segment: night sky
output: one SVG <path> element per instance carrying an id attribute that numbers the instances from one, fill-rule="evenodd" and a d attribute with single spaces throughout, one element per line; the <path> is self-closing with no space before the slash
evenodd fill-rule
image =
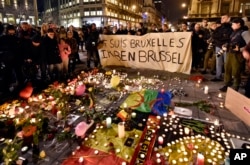
<path id="1" fill-rule="evenodd" d="M 181 5 L 184 1 L 186 3 L 190 0 L 162 0 L 163 10 L 165 12 L 164 15 L 171 21 L 176 21 L 181 18 L 185 15 L 186 15 L 187 11 L 187 8 L 182 8 Z M 38 11 L 41 12 L 43 11 L 43 6 L 44 0 L 37 0 L 38 6 Z"/>
<path id="2" fill-rule="evenodd" d="M 37 0 L 38 10 L 40 12 L 44 11 L 43 10 L 43 6 L 44 0 Z"/>
<path id="3" fill-rule="evenodd" d="M 170 21 L 179 21 L 177 20 L 183 18 L 183 16 L 187 14 L 187 10 L 189 9 L 185 8 L 182 8 L 181 5 L 182 3 L 186 3 L 187 5 L 188 0 L 162 0 L 162 3 L 166 3 L 164 4 L 163 4 L 166 9 L 162 11 L 165 11 L 165 13 L 164 13 Z"/>

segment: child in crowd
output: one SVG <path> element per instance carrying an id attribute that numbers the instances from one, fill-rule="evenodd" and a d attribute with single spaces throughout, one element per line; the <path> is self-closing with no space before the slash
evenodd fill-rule
<path id="1" fill-rule="evenodd" d="M 69 60 L 69 56 L 71 53 L 71 49 L 68 43 L 66 43 L 66 39 L 62 38 L 61 37 L 59 44 L 59 50 L 62 61 L 62 72 L 64 76 L 67 76 L 68 74 L 68 68 Z"/>

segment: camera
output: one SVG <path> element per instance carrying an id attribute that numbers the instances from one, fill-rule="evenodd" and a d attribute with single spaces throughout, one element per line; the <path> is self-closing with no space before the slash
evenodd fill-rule
<path id="1" fill-rule="evenodd" d="M 221 49 L 216 53 L 216 57 L 219 57 L 225 53 L 225 50 Z"/>
<path id="2" fill-rule="evenodd" d="M 208 44 L 208 49 L 212 49 L 213 47 L 213 43 L 212 42 Z"/>

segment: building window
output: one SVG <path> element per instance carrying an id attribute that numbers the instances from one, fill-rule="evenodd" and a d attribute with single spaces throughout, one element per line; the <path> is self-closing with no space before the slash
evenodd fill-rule
<path id="1" fill-rule="evenodd" d="M 95 16 L 96 15 L 96 11 L 91 11 L 90 14 L 91 16 Z"/>
<path id="2" fill-rule="evenodd" d="M 96 11 L 96 15 L 102 15 L 102 10 L 98 10 L 100 11 Z"/>
<path id="3" fill-rule="evenodd" d="M 84 15 L 87 16 L 91 15 L 90 14 L 89 11 L 84 11 Z"/>
<path id="4" fill-rule="evenodd" d="M 222 3 L 221 6 L 221 14 L 229 14 L 230 4 L 228 3 Z"/>
<path id="5" fill-rule="evenodd" d="M 209 14 L 209 5 L 205 4 L 202 4 L 201 9 L 201 14 Z"/>

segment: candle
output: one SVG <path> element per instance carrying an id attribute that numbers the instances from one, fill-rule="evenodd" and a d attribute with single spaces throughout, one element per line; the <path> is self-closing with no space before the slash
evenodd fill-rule
<path id="1" fill-rule="evenodd" d="M 136 117 L 136 113 L 134 112 L 132 112 L 131 115 L 132 118 L 135 118 Z"/>
<path id="2" fill-rule="evenodd" d="M 196 165 L 204 165 L 204 154 L 203 156 L 200 152 L 199 154 L 198 152 Z"/>
<path id="3" fill-rule="evenodd" d="M 222 98 L 222 93 L 219 93 L 218 96 L 220 98 Z"/>
<path id="4" fill-rule="evenodd" d="M 109 128 L 111 127 L 112 119 L 111 117 L 107 117 L 106 120 L 106 127 Z"/>
<path id="5" fill-rule="evenodd" d="M 162 136 L 159 136 L 158 138 L 158 142 L 161 146 L 163 144 L 164 140 Z"/>
<path id="6" fill-rule="evenodd" d="M 124 103 L 123 106 L 125 110 L 127 107 L 127 103 Z"/>
<path id="7" fill-rule="evenodd" d="M 118 125 L 118 137 L 120 138 L 124 138 L 125 136 L 125 123 L 123 122 L 119 122 Z"/>
<path id="8" fill-rule="evenodd" d="M 219 126 L 219 120 L 217 119 L 215 119 L 214 124 L 216 127 Z"/>
<path id="9" fill-rule="evenodd" d="M 62 118 L 62 113 L 63 112 L 59 111 L 57 113 L 57 120 L 63 119 Z"/>
<path id="10" fill-rule="evenodd" d="M 187 135 L 189 135 L 190 131 L 191 130 L 187 127 L 184 128 L 184 133 Z"/>
<path id="11" fill-rule="evenodd" d="M 82 163 L 84 160 L 85 159 L 81 156 L 78 161 L 80 163 Z"/>
<path id="12" fill-rule="evenodd" d="M 205 86 L 204 89 L 204 94 L 208 94 L 209 87 L 207 86 Z"/>
<path id="13" fill-rule="evenodd" d="M 117 73 L 116 72 L 115 68 L 113 71 L 113 74 Z"/>
<path id="14" fill-rule="evenodd" d="M 220 102 L 220 108 L 224 108 L 224 106 L 223 102 Z"/>
<path id="15" fill-rule="evenodd" d="M 140 92 L 142 90 L 142 86 L 140 85 L 138 89 L 139 89 Z"/>
<path id="16" fill-rule="evenodd" d="M 125 90 L 129 91 L 127 90 L 129 90 L 129 86 L 127 85 L 125 85 Z"/>

